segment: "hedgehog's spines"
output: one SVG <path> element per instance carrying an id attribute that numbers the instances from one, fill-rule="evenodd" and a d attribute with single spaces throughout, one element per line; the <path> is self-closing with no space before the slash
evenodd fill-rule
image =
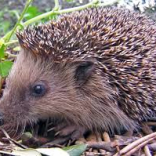
<path id="1" fill-rule="evenodd" d="M 109 84 L 117 93 L 115 98 L 118 99 L 118 104 L 127 116 L 139 120 L 146 119 L 150 116 L 151 112 L 155 112 L 155 107 L 150 107 L 156 103 L 151 97 L 155 97 L 156 88 L 155 87 L 155 65 L 156 53 L 155 55 L 156 47 L 156 27 L 153 21 L 142 15 L 125 10 L 105 8 L 95 8 L 91 9 L 87 9 L 82 11 L 64 15 L 58 18 L 57 22 L 51 22 L 47 24 L 33 28 L 28 28 L 22 33 L 17 33 L 21 47 L 26 50 L 36 54 L 42 57 L 46 55 L 51 57 L 53 61 L 63 62 L 69 60 L 75 61 L 76 59 L 81 60 L 85 60 L 89 58 L 94 58 L 98 68 L 97 71 L 103 77 L 107 77 Z M 136 109 L 131 109 L 132 107 Z"/>

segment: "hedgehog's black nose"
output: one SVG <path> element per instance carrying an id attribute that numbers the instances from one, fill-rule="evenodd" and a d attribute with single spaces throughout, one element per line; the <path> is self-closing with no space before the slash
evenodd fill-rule
<path id="1" fill-rule="evenodd" d="M 4 124 L 4 119 L 3 114 L 4 113 L 0 112 L 0 126 Z"/>

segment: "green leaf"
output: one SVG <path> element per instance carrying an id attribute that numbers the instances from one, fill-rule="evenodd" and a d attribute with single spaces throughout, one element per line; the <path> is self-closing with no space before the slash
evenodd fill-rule
<path id="1" fill-rule="evenodd" d="M 34 6 L 29 6 L 29 7 L 27 11 L 24 16 L 24 19 L 25 17 L 27 21 L 28 20 L 41 14 L 41 12 L 39 12 L 38 8 Z"/>
<path id="2" fill-rule="evenodd" d="M 40 148 L 36 149 L 37 151 L 45 155 L 50 156 L 70 156 L 67 152 L 59 148 Z"/>
<path id="3" fill-rule="evenodd" d="M 0 151 L 0 153 L 11 155 L 16 156 L 41 156 L 41 154 L 37 151 L 34 149 L 27 149 L 23 150 L 13 150 L 12 152 L 6 151 Z"/>
<path id="4" fill-rule="evenodd" d="M 0 58 L 3 58 L 4 56 L 4 52 L 5 48 L 4 41 L 3 39 L 0 39 Z"/>
<path id="5" fill-rule="evenodd" d="M 0 58 L 3 58 L 4 56 L 5 45 L 3 44 L 0 48 Z"/>
<path id="6" fill-rule="evenodd" d="M 3 78 L 4 77 L 8 76 L 10 70 L 12 66 L 13 62 L 9 61 L 2 61 L 4 62 L 0 62 L 0 74 Z"/>
<path id="7" fill-rule="evenodd" d="M 70 156 L 79 156 L 86 150 L 87 146 L 86 144 L 81 144 L 79 145 L 75 145 L 63 148 L 63 150 L 64 150 L 68 152 Z"/>

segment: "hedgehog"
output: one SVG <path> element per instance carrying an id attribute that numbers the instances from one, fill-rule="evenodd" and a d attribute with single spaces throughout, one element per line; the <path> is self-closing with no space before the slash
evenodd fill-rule
<path id="1" fill-rule="evenodd" d="M 77 134 L 83 135 L 86 131 L 99 132 L 105 131 L 109 132 L 120 131 L 123 129 L 138 129 L 143 121 L 146 121 L 156 117 L 156 24 L 144 15 L 127 10 L 112 8 L 99 8 L 89 8 L 84 10 L 66 14 L 59 16 L 57 20 L 44 24 L 27 28 L 21 32 L 16 33 L 18 38 L 21 50 L 6 80 L 6 86 L 0 102 L 0 108 L 2 128 L 10 125 L 17 128 L 24 127 L 28 124 L 34 124 L 41 120 L 49 118 L 57 121 L 63 125 L 62 131 L 68 127 L 72 127 L 69 134 L 72 133 L 71 137 Z"/>

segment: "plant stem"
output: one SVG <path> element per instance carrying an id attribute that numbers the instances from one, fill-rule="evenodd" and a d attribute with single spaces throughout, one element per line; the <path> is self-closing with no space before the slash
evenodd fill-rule
<path id="1" fill-rule="evenodd" d="M 5 42 L 6 47 L 7 46 L 11 44 L 17 43 L 19 41 L 17 40 L 12 40 L 9 42 Z"/>
<path id="2" fill-rule="evenodd" d="M 53 10 L 56 11 L 60 9 L 59 0 L 54 0 L 55 4 L 55 6 Z"/>
<path id="3" fill-rule="evenodd" d="M 31 19 L 21 24 L 24 26 L 26 26 L 30 24 L 38 21 L 42 19 L 55 14 L 59 15 L 60 14 L 69 13 L 75 11 L 83 10 L 83 9 L 95 6 L 96 7 L 103 6 L 107 6 L 111 5 L 115 3 L 117 3 L 121 0 L 114 0 L 113 2 L 101 3 L 100 4 L 99 0 L 94 0 L 87 4 L 80 6 L 72 8 L 67 9 L 59 10 L 60 5 L 59 4 L 59 0 L 54 0 L 55 2 L 55 6 L 53 10 L 42 14 Z M 26 6 L 25 7 L 18 21 L 12 30 L 5 35 L 2 39 L 4 39 L 7 43 L 5 44 L 12 44 L 9 42 L 8 42 L 15 31 L 16 31 L 17 26 L 19 25 L 22 20 L 24 15 L 28 8 L 30 4 L 33 0 L 27 0 Z"/>
<path id="4" fill-rule="evenodd" d="M 77 7 L 66 9 L 55 11 L 56 10 L 49 11 L 51 12 L 44 13 L 40 15 L 29 20 L 24 23 L 23 22 L 23 26 L 26 26 L 37 21 L 52 15 L 57 14 L 62 14 L 71 12 L 81 10 L 86 8 L 91 7 L 95 5 L 99 2 L 99 0 L 95 0 L 91 2 L 85 5 L 84 5 Z"/>
<path id="5" fill-rule="evenodd" d="M 27 0 L 25 7 L 22 12 L 20 17 L 12 30 L 3 37 L 3 39 L 7 42 L 8 42 L 16 30 L 18 26 L 21 22 L 23 18 L 25 13 L 27 10 L 29 6 L 33 0 Z"/>
<path id="6" fill-rule="evenodd" d="M 99 0 L 95 0 L 85 5 L 73 8 L 66 9 L 58 11 L 58 14 L 70 13 L 70 12 L 82 10 L 86 8 L 89 8 L 94 6 L 98 6 L 99 2 Z"/>
<path id="7" fill-rule="evenodd" d="M 9 56 L 13 58 L 16 58 L 17 56 L 18 55 L 12 54 L 11 53 L 6 51 L 5 53 Z"/>

